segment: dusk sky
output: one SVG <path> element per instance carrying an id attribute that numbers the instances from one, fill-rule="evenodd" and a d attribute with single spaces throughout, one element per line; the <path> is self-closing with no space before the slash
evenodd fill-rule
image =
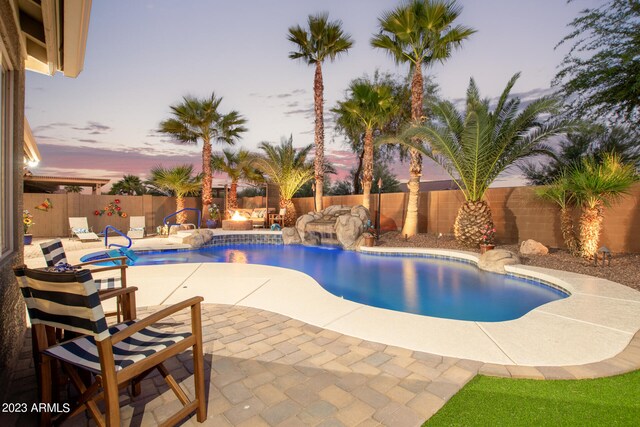
<path id="1" fill-rule="evenodd" d="M 343 176 L 348 174 L 355 157 L 334 132 L 329 110 L 342 98 L 350 80 L 379 69 L 405 76 L 408 72 L 408 65 L 396 66 L 384 52 L 371 48 L 369 41 L 377 26 L 379 15 L 400 3 L 387 0 L 313 0 L 163 1 L 118 1 L 93 1 L 84 69 L 77 79 L 27 73 L 26 113 L 43 158 L 39 165 L 31 169 L 35 175 L 75 176 L 120 179 L 124 174 L 145 175 L 152 166 L 191 163 L 199 170 L 201 166 L 201 146 L 176 144 L 156 131 L 161 120 L 171 117 L 169 106 L 180 101 L 183 95 L 208 96 L 213 91 L 224 98 L 220 111 L 237 110 L 248 119 L 248 130 L 238 145 L 252 150 L 262 141 L 279 142 L 280 138 L 292 134 L 296 147 L 313 143 L 313 67 L 287 57 L 293 47 L 286 39 L 288 27 L 306 23 L 307 15 L 327 11 L 331 20 L 341 19 L 345 31 L 351 34 L 355 44 L 348 54 L 323 67 L 325 88 L 326 154 Z M 601 3 L 593 0 L 578 0 L 568 4 L 563 0 L 518 1 L 514 0 L 462 0 L 463 11 L 457 22 L 478 30 L 446 63 L 426 70 L 438 82 L 443 98 L 456 99 L 463 97 L 471 75 L 475 78 L 484 96 L 497 97 L 514 72 L 523 72 L 513 91 L 530 98 L 549 91 L 550 83 L 568 47 L 564 46 L 554 51 L 554 47 L 569 31 L 567 25 L 583 8 Z M 425 162 L 423 180 L 447 179 L 447 175 L 437 166 Z M 395 167 L 401 180 L 406 179 L 408 164 Z M 216 178 L 218 184 L 225 182 L 225 176 Z"/>

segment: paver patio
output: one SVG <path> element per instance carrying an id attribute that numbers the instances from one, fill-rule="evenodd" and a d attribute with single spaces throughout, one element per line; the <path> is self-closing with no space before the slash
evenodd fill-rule
<path id="1" fill-rule="evenodd" d="M 478 373 L 518 378 L 559 379 L 589 378 L 616 374 L 640 368 L 640 333 L 636 335 L 626 350 L 614 358 L 595 364 L 557 368 L 543 367 L 503 366 L 418 352 L 354 338 L 267 311 L 252 308 L 206 303 L 203 307 L 203 334 L 207 383 L 208 418 L 204 425 L 227 426 L 298 426 L 302 425 L 335 426 L 419 426 Z M 141 395 L 132 399 L 123 392 L 121 413 L 125 425 L 157 425 L 177 409 L 179 402 L 158 374 L 154 373 L 143 381 Z M 6 402 L 38 402 L 29 337 L 27 336 Z M 189 396 L 193 396 L 192 370 L 190 354 L 171 360 L 167 367 L 180 383 L 184 380 Z M 37 421 L 37 413 L 15 414 L 0 413 L 0 425 L 34 425 Z M 190 314 L 184 311 L 158 324 L 160 328 L 168 330 L 187 328 L 182 322 L 188 320 Z M 82 414 L 70 420 L 69 425 L 87 425 L 88 419 Z M 139 308 L 139 318 L 156 311 L 156 308 Z M 192 417 L 186 424 L 200 425 Z"/>
<path id="2" fill-rule="evenodd" d="M 310 325 L 278 314 L 252 308 L 205 304 L 203 308 L 203 335 L 207 376 L 208 418 L 206 425 L 271 426 L 317 425 L 332 426 L 383 425 L 408 426 L 420 425 L 476 374 L 482 363 L 437 356 L 361 340 Z M 154 425 L 165 420 L 180 404 L 157 373 L 143 380 L 141 395 L 132 399 L 121 393 L 123 423 L 134 425 Z M 7 402 L 36 402 L 36 386 L 29 338 L 27 336 Z M 193 389 L 191 360 L 186 353 L 183 358 L 174 359 L 167 367 L 178 381 L 183 381 L 192 397 Z M 34 425 L 37 413 L 17 414 L 0 414 L 0 425 Z M 185 311 L 157 325 L 164 329 L 181 329 L 189 314 Z M 86 425 L 87 419 L 81 414 L 70 421 L 72 425 Z M 157 309 L 139 309 L 140 318 Z M 194 418 L 188 424 L 197 424 Z"/>

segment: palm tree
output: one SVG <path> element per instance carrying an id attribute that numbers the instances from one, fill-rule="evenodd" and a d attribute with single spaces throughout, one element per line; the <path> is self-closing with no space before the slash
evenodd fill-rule
<path id="1" fill-rule="evenodd" d="M 412 70 L 411 93 L 411 120 L 416 125 L 424 122 L 422 65 L 429 66 L 437 61 L 442 63 L 451 56 L 452 49 L 461 47 L 462 42 L 473 34 L 476 30 L 458 25 L 453 27 L 453 23 L 463 10 L 453 1 L 431 0 L 413 0 L 383 14 L 379 21 L 380 32 L 372 38 L 371 43 L 373 47 L 387 51 L 397 63 L 409 63 Z M 416 234 L 418 230 L 419 185 L 422 172 L 422 158 L 419 151 L 415 149 L 410 151 L 410 176 L 408 184 L 409 196 L 406 219 L 401 233 L 410 237 Z"/>
<path id="2" fill-rule="evenodd" d="M 411 93 L 408 78 L 400 78 L 388 73 L 382 73 L 376 69 L 372 78 L 366 77 L 357 80 L 364 80 L 374 85 L 383 85 L 391 87 L 396 111 L 379 131 L 375 131 L 374 135 L 396 135 L 405 127 L 411 116 Z M 348 117 L 340 114 L 334 114 L 335 126 L 335 132 L 344 136 L 349 147 L 357 156 L 356 169 L 350 173 L 352 194 L 362 194 L 362 175 L 364 164 L 364 141 L 365 131 L 364 126 L 361 122 L 353 121 Z M 399 159 L 403 162 L 408 156 L 409 150 L 406 146 L 386 145 L 374 145 L 374 156 L 377 162 L 391 162 Z M 437 85 L 433 83 L 431 78 L 426 77 L 424 87 L 423 102 L 432 102 L 437 99 Z"/>
<path id="3" fill-rule="evenodd" d="M 229 194 L 228 207 L 231 209 L 238 209 L 237 198 L 237 188 L 240 180 L 244 180 L 252 182 L 257 182 L 263 179 L 260 172 L 255 169 L 254 165 L 256 160 L 256 156 L 245 149 L 241 149 L 235 152 L 227 149 L 223 149 L 221 154 L 214 154 L 212 157 L 212 170 L 225 173 L 231 180 L 231 184 Z"/>
<path id="4" fill-rule="evenodd" d="M 202 183 L 202 174 L 192 176 L 193 172 L 193 165 L 182 165 L 171 168 L 165 168 L 160 165 L 151 168 L 151 178 L 148 182 L 152 185 L 163 190 L 176 197 L 176 212 L 185 208 L 184 197 L 196 193 L 200 190 Z M 186 222 L 187 216 L 186 211 L 177 215 L 177 222 L 181 224 Z"/>
<path id="5" fill-rule="evenodd" d="M 203 173 L 202 186 L 202 194 L 203 216 L 208 214 L 208 209 L 212 202 L 212 172 L 211 168 L 212 142 L 223 143 L 233 145 L 240 137 L 242 133 L 248 131 L 244 126 L 246 120 L 236 111 L 232 111 L 226 114 L 219 113 L 219 107 L 223 97 L 217 98 L 213 92 L 210 98 L 200 99 L 190 96 L 183 97 L 183 102 L 170 107 L 172 111 L 173 117 L 160 123 L 160 132 L 168 134 L 183 143 L 196 143 L 200 140 L 203 144 L 202 155 L 202 169 Z"/>
<path id="6" fill-rule="evenodd" d="M 256 166 L 273 182 L 279 187 L 280 197 L 280 207 L 286 209 L 286 213 L 284 221 L 285 225 L 293 223 L 297 216 L 294 204 L 291 200 L 296 192 L 307 182 L 314 177 L 314 165 L 307 161 L 307 157 L 314 145 L 309 145 L 297 150 L 293 147 L 292 136 L 288 139 L 282 138 L 280 145 L 273 145 L 267 142 L 262 142 L 259 147 L 265 155 L 256 161 Z"/>
<path id="7" fill-rule="evenodd" d="M 322 210 L 322 206 L 324 171 L 323 165 L 324 161 L 324 132 L 323 109 L 323 95 L 324 91 L 322 69 L 322 63 L 327 59 L 333 61 L 341 54 L 345 53 L 352 47 L 353 43 L 351 36 L 343 31 L 341 21 L 328 22 L 328 13 L 321 13 L 316 15 L 308 15 L 308 29 L 296 25 L 288 29 L 288 40 L 293 43 L 297 50 L 289 53 L 289 58 L 303 60 L 309 65 L 315 65 L 314 88 L 315 134 L 314 140 L 315 144 L 315 157 L 314 161 L 316 194 L 315 199 L 315 210 Z"/>
<path id="8" fill-rule="evenodd" d="M 600 161 L 592 156 L 583 158 L 581 162 L 568 171 L 568 189 L 573 195 L 577 203 L 582 209 L 579 224 L 580 255 L 586 258 L 592 258 L 596 255 L 603 222 L 603 209 L 627 194 L 631 185 L 638 180 L 634 165 L 622 163 L 618 154 L 605 154 Z"/>
<path id="9" fill-rule="evenodd" d="M 441 101 L 433 106 L 434 120 L 424 126 L 412 126 L 400 136 L 400 142 L 413 148 L 432 159 L 446 170 L 462 191 L 466 201 L 459 210 L 454 225 L 454 233 L 457 240 L 467 245 L 476 245 L 480 242 L 486 225 L 493 228 L 491 212 L 487 202 L 482 199 L 487 189 L 499 174 L 518 161 L 533 154 L 550 154 L 550 148 L 544 143 L 546 139 L 566 131 L 569 127 L 567 123 L 560 121 L 541 122 L 541 116 L 559 111 L 559 101 L 552 97 L 544 97 L 532 102 L 520 112 L 520 98 L 509 98 L 510 92 L 520 73 L 511 78 L 501 95 L 494 110 L 490 110 L 490 99 L 481 99 L 475 82 L 472 78 L 467 91 L 466 112 L 460 114 L 451 102 Z M 415 142 L 416 138 L 430 144 L 427 146 Z"/>
<path id="10" fill-rule="evenodd" d="M 142 181 L 138 176 L 132 175 L 124 175 L 122 179 L 113 184 L 108 194 L 121 195 L 143 195 L 146 191 L 144 185 Z"/>
<path id="11" fill-rule="evenodd" d="M 564 242 L 567 249 L 572 255 L 577 255 L 580 250 L 580 244 L 575 232 L 572 210 L 575 200 L 573 195 L 570 191 L 566 170 L 551 184 L 536 189 L 536 194 L 541 197 L 556 203 L 560 209 L 560 227 Z"/>
<path id="12" fill-rule="evenodd" d="M 373 176 L 374 160 L 373 145 L 374 131 L 383 127 L 396 113 L 399 107 L 392 93 L 392 88 L 388 85 L 374 84 L 364 79 L 354 81 L 350 86 L 348 98 L 344 101 L 338 102 L 338 106 L 331 110 L 345 121 L 360 123 L 364 128 L 363 175 L 362 179 L 363 187 L 363 207 L 370 209 L 370 198 Z"/>

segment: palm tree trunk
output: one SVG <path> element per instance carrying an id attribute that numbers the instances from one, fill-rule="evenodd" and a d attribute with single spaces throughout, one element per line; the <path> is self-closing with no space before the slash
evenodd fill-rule
<path id="1" fill-rule="evenodd" d="M 564 242 L 569 252 L 574 255 L 578 254 L 580 249 L 578 240 L 575 234 L 571 209 L 567 206 L 560 208 L 560 227 Z"/>
<path id="2" fill-rule="evenodd" d="M 236 180 L 232 180 L 229 193 L 229 201 L 228 205 L 230 209 L 236 210 L 238 208 L 238 204 L 237 191 L 238 181 Z"/>
<path id="3" fill-rule="evenodd" d="M 409 192 L 409 197 L 406 216 L 402 232 L 403 235 L 410 237 L 418 233 L 418 219 L 419 191 L 420 179 L 422 175 L 422 155 L 416 150 L 410 149 L 410 176 L 407 184 Z M 420 64 L 414 68 L 411 86 L 411 103 L 412 123 L 419 124 L 423 122 L 423 79 Z"/>
<path id="4" fill-rule="evenodd" d="M 597 253 L 602 224 L 603 217 L 601 204 L 597 204 L 593 207 L 584 207 L 580 219 L 580 255 L 591 260 Z"/>
<path id="5" fill-rule="evenodd" d="M 352 194 L 360 194 L 361 189 L 360 187 L 361 179 L 361 175 L 363 167 L 364 154 L 364 150 L 358 154 L 358 163 L 353 179 L 353 185 L 354 193 Z"/>
<path id="6" fill-rule="evenodd" d="M 289 226 L 294 224 L 297 218 L 297 214 L 295 206 L 291 199 L 280 199 L 280 208 L 286 209 L 285 215 L 283 223 L 283 227 L 285 226 Z"/>
<path id="7" fill-rule="evenodd" d="M 370 196 L 373 178 L 373 129 L 368 128 L 365 132 L 364 143 L 363 170 L 363 200 L 362 205 L 369 210 L 370 208 Z"/>
<path id="8" fill-rule="evenodd" d="M 494 226 L 492 219 L 491 211 L 486 201 L 466 201 L 459 209 L 454 224 L 454 235 L 457 241 L 463 244 L 476 247 L 483 240 L 484 230 L 486 226 L 493 228 Z"/>
<path id="9" fill-rule="evenodd" d="M 179 211 L 185 208 L 185 201 L 183 196 L 177 194 L 176 199 L 176 211 Z M 176 220 L 178 224 L 182 224 L 186 223 L 187 219 L 187 212 L 182 212 L 176 215 Z"/>
<path id="10" fill-rule="evenodd" d="M 202 197 L 202 220 L 205 221 L 208 214 L 208 210 L 213 201 L 212 194 L 212 174 L 211 163 L 212 151 L 211 142 L 206 138 L 203 142 L 202 158 L 203 162 Z"/>
<path id="11" fill-rule="evenodd" d="M 316 62 L 316 67 L 314 79 L 314 100 L 315 122 L 315 157 L 314 161 L 315 177 L 315 210 L 320 212 L 323 208 L 323 190 L 324 168 L 324 134 L 323 111 L 323 89 L 324 91 L 321 62 Z"/>

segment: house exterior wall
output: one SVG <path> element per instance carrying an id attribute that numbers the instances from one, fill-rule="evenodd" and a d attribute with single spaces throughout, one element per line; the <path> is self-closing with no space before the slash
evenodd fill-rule
<path id="1" fill-rule="evenodd" d="M 0 0 L 0 49 L 3 65 L 9 84 L 3 97 L 9 96 L 9 101 L 5 123 L 11 127 L 11 132 L 2 136 L 3 153 L 11 153 L 10 158 L 3 158 L 3 191 L 1 195 L 9 209 L 2 219 L 2 227 L 12 224 L 7 236 L 10 241 L 10 249 L 1 255 L 0 260 L 0 401 L 3 401 L 6 385 L 11 376 L 22 341 L 25 329 L 25 309 L 12 268 L 15 265 L 22 263 L 22 202 L 23 142 L 25 77 L 24 64 L 19 41 L 20 34 L 16 22 L 11 0 Z"/>

